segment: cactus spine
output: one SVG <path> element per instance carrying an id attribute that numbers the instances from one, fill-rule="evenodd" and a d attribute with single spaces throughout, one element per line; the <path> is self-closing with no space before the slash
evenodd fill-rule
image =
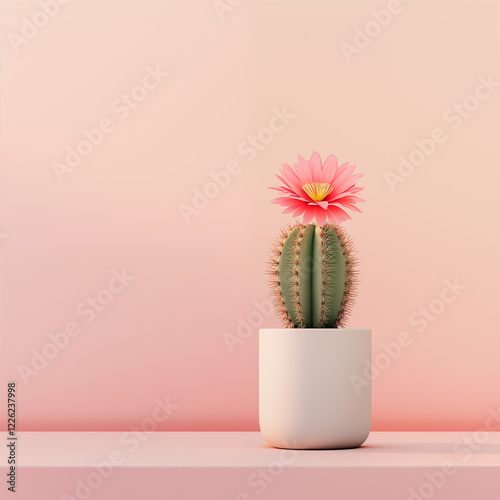
<path id="1" fill-rule="evenodd" d="M 352 243 L 340 226 L 328 224 L 322 226 L 297 224 L 284 229 L 274 246 L 270 270 L 273 296 L 279 313 L 285 326 L 292 328 L 332 328 L 343 327 L 350 311 L 354 293 L 356 274 Z"/>

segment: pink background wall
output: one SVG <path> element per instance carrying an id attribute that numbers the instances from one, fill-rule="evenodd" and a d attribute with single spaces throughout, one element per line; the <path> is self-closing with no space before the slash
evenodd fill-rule
<path id="1" fill-rule="evenodd" d="M 373 430 L 468 430 L 482 427 L 488 414 L 499 409 L 498 261 L 500 61 L 499 2 L 475 1 L 421 2 L 261 1 L 59 1 L 45 16 L 38 1 L 2 2 L 1 105 L 1 378 L 18 382 L 18 429 L 23 430 L 127 430 L 154 420 L 154 428 L 177 430 L 256 430 L 258 426 L 257 385 L 257 328 L 280 326 L 274 314 L 269 312 L 265 265 L 270 242 L 290 219 L 269 203 L 278 166 L 315 150 L 355 163 L 363 174 L 365 210 L 344 225 L 358 245 L 362 282 L 350 327 L 372 327 L 374 361 Z M 79 148 L 85 157 L 57 177 L 53 162 L 65 163 L 69 148 Z M 182 214 L 200 189 L 212 197 L 186 218 Z M 211 186 L 211 172 L 232 171 L 219 177 L 226 187 Z M 419 165 L 397 173 L 401 155 Z M 156 418 L 160 402 L 170 403 L 167 419 Z M 403 175 L 391 190 L 387 172 Z M 397 349 L 394 343 L 403 330 L 407 344 Z M 418 153 L 417 142 L 430 137 L 422 146 L 429 154 Z M 5 397 L 1 397 L 0 412 L 6 414 Z M 124 270 L 132 278 L 113 278 Z M 83 142 L 85 130 L 95 143 Z M 253 147 L 248 136 L 260 136 Z"/>

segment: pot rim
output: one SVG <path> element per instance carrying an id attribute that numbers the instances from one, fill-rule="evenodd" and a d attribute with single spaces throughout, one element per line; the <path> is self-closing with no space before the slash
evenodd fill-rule
<path id="1" fill-rule="evenodd" d="M 307 332 L 309 334 L 330 332 L 331 333 L 351 333 L 356 332 L 365 333 L 371 333 L 373 329 L 367 328 L 263 328 L 258 330 L 260 335 L 265 334 L 281 333 L 292 334 L 303 333 Z"/>

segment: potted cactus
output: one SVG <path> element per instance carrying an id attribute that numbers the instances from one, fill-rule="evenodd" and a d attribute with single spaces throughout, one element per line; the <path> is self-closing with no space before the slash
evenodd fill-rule
<path id="1" fill-rule="evenodd" d="M 364 188 L 355 186 L 360 174 L 354 174 L 355 166 L 347 163 L 339 165 L 335 156 L 331 154 L 323 163 L 318 153 L 314 151 L 309 161 L 300 156 L 294 167 L 283 163 L 283 169 L 277 177 L 283 185 L 275 188 L 281 195 L 272 202 L 286 207 L 284 212 L 299 216 L 303 214 L 303 222 L 286 227 L 275 242 L 270 263 L 270 280 L 276 308 L 285 328 L 279 329 L 261 329 L 259 333 L 259 420 L 261 432 L 270 445 L 279 448 L 308 449 L 333 449 L 358 447 L 367 439 L 371 425 L 371 386 L 368 380 L 361 390 L 353 381 L 364 377 L 365 362 L 371 360 L 371 329 L 345 329 L 346 321 L 352 305 L 357 275 L 353 244 L 340 223 L 350 218 L 346 210 L 360 211 L 356 203 L 362 201 L 356 194 Z"/>

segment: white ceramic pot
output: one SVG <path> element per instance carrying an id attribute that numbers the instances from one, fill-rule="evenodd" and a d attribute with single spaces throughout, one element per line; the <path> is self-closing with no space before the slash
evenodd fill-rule
<path id="1" fill-rule="evenodd" d="M 371 425 L 371 381 L 367 376 L 371 362 L 371 329 L 296 328 L 292 329 L 261 329 L 259 333 L 259 418 L 261 434 L 272 447 L 294 449 L 333 449 L 358 447 L 367 439 Z"/>

